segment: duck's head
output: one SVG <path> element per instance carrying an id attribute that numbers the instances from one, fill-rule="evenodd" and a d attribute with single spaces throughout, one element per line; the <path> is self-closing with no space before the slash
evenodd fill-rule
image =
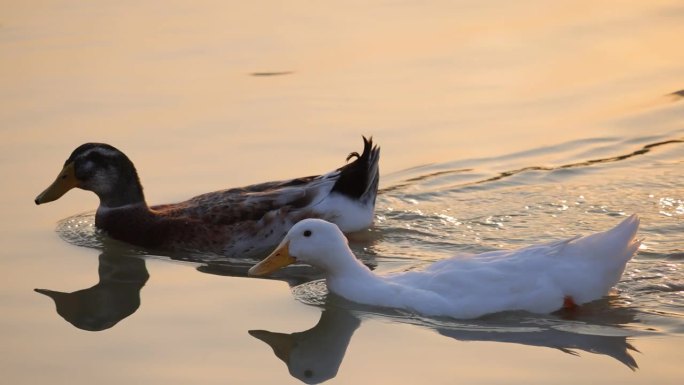
<path id="1" fill-rule="evenodd" d="M 86 143 L 75 149 L 65 163 L 63 168 L 53 183 L 34 200 L 37 205 L 57 200 L 68 191 L 75 187 L 94 192 L 100 199 L 101 206 L 114 207 L 144 202 L 144 198 L 141 185 L 135 167 L 126 155 L 114 147 L 107 144 L 97 143 Z"/>
<path id="2" fill-rule="evenodd" d="M 348 262 L 351 251 L 349 250 L 346 237 L 335 224 L 319 219 L 310 218 L 300 221 L 291 228 L 281 243 L 270 255 L 250 269 L 248 273 L 253 276 L 263 276 L 295 262 L 300 262 L 321 268 L 326 271 L 337 271 Z"/>

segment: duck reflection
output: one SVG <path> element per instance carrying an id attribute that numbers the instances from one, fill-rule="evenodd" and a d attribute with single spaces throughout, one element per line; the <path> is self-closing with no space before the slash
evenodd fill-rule
<path id="1" fill-rule="evenodd" d="M 288 334 L 259 330 L 250 330 L 249 334 L 269 345 L 276 356 L 286 364 L 291 375 L 307 384 L 319 383 L 335 378 L 353 334 L 362 323 L 361 318 L 388 318 L 392 321 L 412 324 L 431 329 L 444 336 L 462 341 L 482 341 L 501 342 L 552 348 L 576 356 L 582 351 L 610 356 L 635 371 L 638 363 L 629 352 L 637 351 L 629 342 L 629 331 L 619 325 L 634 320 L 634 311 L 623 308 L 606 310 L 603 302 L 604 322 L 595 324 L 591 320 L 597 318 L 590 307 L 583 315 L 573 315 L 573 320 L 565 319 L 564 313 L 557 317 L 527 317 L 499 315 L 485 319 L 466 321 L 408 318 L 399 314 L 381 314 L 328 306 L 322 311 L 320 320 L 314 327 L 305 331 Z"/>
<path id="2" fill-rule="evenodd" d="M 335 377 L 342 362 L 348 345 L 354 332 L 361 323 L 360 319 L 345 310 L 337 308 L 331 308 L 323 311 L 319 321 L 314 327 L 308 330 L 289 334 L 272 332 L 263 330 L 250 330 L 249 334 L 267 343 L 273 350 L 276 356 L 286 364 L 292 376 L 308 384 L 320 383 Z"/>
<path id="3" fill-rule="evenodd" d="M 34 289 L 38 293 L 46 295 L 54 300 L 58 314 L 77 328 L 89 331 L 102 331 L 112 327 L 125 318 L 133 314 L 141 306 L 140 291 L 150 277 L 143 256 L 151 255 L 149 250 L 130 245 L 111 239 L 102 232 L 96 230 L 94 223 L 94 212 L 86 212 L 61 220 L 57 225 L 56 232 L 62 239 L 71 244 L 100 250 L 99 263 L 99 283 L 89 288 L 68 293 L 45 289 Z M 199 272 L 208 274 L 235 277 L 248 277 L 247 271 L 257 262 L 249 259 L 228 258 L 218 254 L 195 252 L 186 252 L 154 251 L 153 255 L 173 261 L 189 262 L 196 265 Z M 320 270 L 307 266 L 294 266 L 265 278 L 284 281 L 293 286 L 322 278 Z M 356 238 L 359 249 L 371 243 L 376 239 L 364 233 L 359 234 Z M 370 268 L 374 268 L 373 261 L 367 263 Z"/>
<path id="4" fill-rule="evenodd" d="M 149 276 L 144 259 L 105 252 L 99 256 L 99 283 L 89 288 L 68 293 L 44 289 L 35 289 L 36 292 L 43 294 L 53 299 L 56 305 L 57 313 L 74 326 L 80 329 L 90 331 L 101 331 L 111 328 L 123 319 L 134 313 L 140 306 L 140 291 L 147 281 Z"/>

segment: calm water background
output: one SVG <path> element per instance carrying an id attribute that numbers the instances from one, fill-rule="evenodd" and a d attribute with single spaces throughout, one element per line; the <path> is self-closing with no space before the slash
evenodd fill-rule
<path id="1" fill-rule="evenodd" d="M 563 2 L 438 1 L 428 2 L 258 2 L 246 4 L 118 1 L 93 3 L 53 2 L 4 4 L 0 16 L 0 174 L 3 178 L 0 271 L 0 371 L 5 382 L 15 384 L 222 383 L 435 383 L 681 383 L 684 334 L 684 99 L 675 92 L 684 88 L 684 7 L 679 1 Z M 240 278 L 245 264 L 207 255 L 153 255 L 100 237 L 89 227 L 97 200 L 93 194 L 74 190 L 55 203 L 35 208 L 32 200 L 54 177 L 71 151 L 85 141 L 108 142 L 125 151 L 137 166 L 150 203 L 175 202 L 204 192 L 263 181 L 321 173 L 340 166 L 349 152 L 360 150 L 362 134 L 372 135 L 382 147 L 381 186 L 375 228 L 355 236 L 353 247 L 358 256 L 381 272 L 411 269 L 459 252 L 480 252 L 605 230 L 633 211 L 642 215 L 643 250 L 629 265 L 615 295 L 570 315 L 500 314 L 472 321 L 433 319 L 358 307 L 327 296 L 320 282 L 291 287 L 292 282 Z M 52 301 L 35 288 L 78 294 L 64 297 L 59 316 Z M 295 270 L 291 274 L 301 282 L 312 272 Z"/>

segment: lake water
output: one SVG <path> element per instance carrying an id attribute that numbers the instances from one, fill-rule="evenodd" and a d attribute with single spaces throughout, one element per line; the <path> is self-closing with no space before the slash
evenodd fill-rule
<path id="1" fill-rule="evenodd" d="M 341 384 L 564 383 L 679 384 L 684 374 L 684 175 L 684 5 L 679 1 L 565 2 L 442 1 L 304 2 L 92 2 L 6 3 L 0 16 L 0 173 L 3 177 L 0 270 L 0 369 L 7 384 L 205 384 L 336 383 Z M 93 232 L 92 215 L 98 200 L 92 193 L 73 190 L 55 203 L 36 207 L 32 199 L 51 182 L 72 150 L 85 141 L 107 142 L 123 150 L 137 166 L 150 204 L 173 202 L 218 189 L 325 172 L 342 165 L 348 152 L 361 150 L 361 135 L 372 135 L 382 148 L 381 185 L 374 228 L 353 237 L 352 249 L 378 272 L 409 270 L 457 253 L 508 248 L 605 230 L 633 212 L 641 215 L 643 246 L 612 295 L 569 314 L 538 315 L 507 313 L 466 321 L 429 318 L 354 305 L 329 296 L 314 272 L 304 267 L 290 269 L 285 281 L 243 277 L 250 262 L 199 254 L 157 255 L 113 241 Z"/>

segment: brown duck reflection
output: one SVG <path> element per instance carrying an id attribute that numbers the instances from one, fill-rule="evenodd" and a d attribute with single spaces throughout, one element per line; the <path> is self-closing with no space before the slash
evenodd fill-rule
<path id="1" fill-rule="evenodd" d="M 110 328 L 123 319 L 134 313 L 140 306 L 140 291 L 147 281 L 149 276 L 144 259 L 103 252 L 99 257 L 99 282 L 92 287 L 68 293 L 44 289 L 35 289 L 36 292 L 43 294 L 53 299 L 56 305 L 57 313 L 77 328 L 89 331 L 100 331 Z"/>
<path id="2" fill-rule="evenodd" d="M 502 315 L 463 322 L 456 321 L 409 318 L 398 314 L 352 311 L 340 307 L 328 306 L 322 311 L 320 320 L 314 327 L 305 331 L 288 334 L 259 330 L 250 330 L 249 334 L 269 345 L 276 356 L 286 364 L 291 375 L 307 384 L 321 383 L 336 376 L 354 332 L 362 323 L 361 318 L 388 318 L 395 322 L 408 323 L 431 329 L 444 336 L 461 341 L 487 341 L 518 344 L 557 349 L 565 353 L 578 356 L 580 351 L 610 356 L 634 371 L 639 367 L 631 352 L 636 351 L 629 341 L 629 331 L 620 326 L 634 320 L 634 310 L 622 308 L 612 308 L 602 300 L 596 304 L 592 304 L 570 320 L 566 314 L 556 314 L 561 317 L 520 317 L 514 314 L 509 317 Z"/>

